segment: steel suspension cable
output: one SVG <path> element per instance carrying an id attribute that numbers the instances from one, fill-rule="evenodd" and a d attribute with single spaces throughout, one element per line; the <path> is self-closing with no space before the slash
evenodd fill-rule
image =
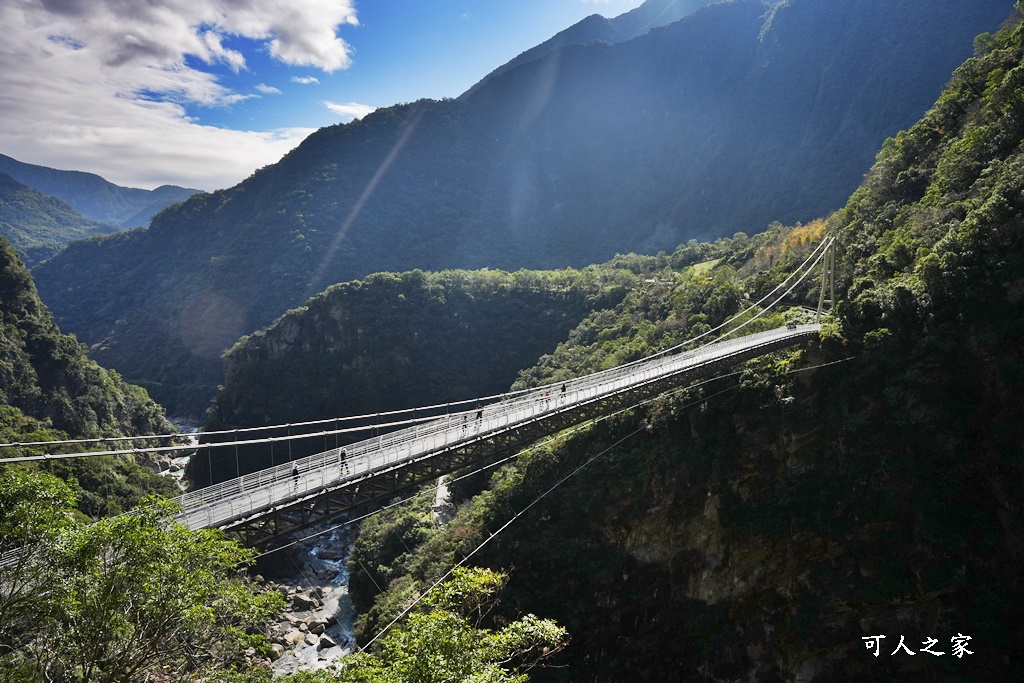
<path id="1" fill-rule="evenodd" d="M 701 346 L 707 346 L 731 335 L 768 311 L 802 282 L 818 263 L 835 238 L 829 237 L 820 242 L 802 264 L 767 294 L 757 301 L 717 326 L 681 343 L 636 360 L 583 376 L 593 378 L 609 372 L 622 370 L 683 348 L 727 326 L 759 306 L 805 268 L 810 260 L 815 259 L 806 272 L 778 298 L 754 316 L 730 331 Z M 441 404 L 364 414 L 285 424 L 199 432 L 203 436 L 233 435 L 277 429 L 318 425 L 376 418 L 387 415 L 397 415 L 444 408 L 448 411 L 451 407 L 488 402 L 494 399 L 503 399 L 556 387 L 561 382 L 554 382 L 549 384 Z M 38 460 L 181 451 L 223 446 L 224 442 L 158 447 L 130 448 L 67 454 L 52 454 L 11 458 L 0 458 L 0 464 Z M 164 434 L 47 441 L 0 443 L 0 448 L 65 445 L 184 438 L 189 435 L 175 434 Z M 262 444 L 363 431 L 368 427 L 363 427 L 307 432 L 296 435 L 239 441 L 240 445 Z M 433 415 L 428 417 L 391 422 L 375 426 L 384 427 L 408 425 L 428 421 L 439 416 Z"/>
<path id="2" fill-rule="evenodd" d="M 815 259 L 808 271 L 804 273 L 798 281 L 755 317 L 761 315 L 779 302 L 798 284 L 803 280 L 820 260 L 825 251 L 833 242 L 835 238 L 828 237 L 817 245 L 811 253 L 798 268 L 762 298 L 717 326 L 706 331 L 690 339 L 642 358 L 584 376 L 591 378 L 640 364 L 663 355 L 666 355 L 690 345 L 694 342 L 725 327 L 760 305 L 786 284 L 793 277 L 802 271 L 811 259 Z M 735 329 L 706 343 L 697 348 L 704 348 L 730 335 Z M 531 388 L 529 391 L 537 391 L 554 387 L 559 383 L 555 382 L 550 384 Z M 822 250 L 822 254 L 818 254 L 818 250 Z"/>

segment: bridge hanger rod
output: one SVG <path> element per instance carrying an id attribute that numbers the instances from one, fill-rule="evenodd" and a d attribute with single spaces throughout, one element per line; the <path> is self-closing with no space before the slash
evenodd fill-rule
<path id="1" fill-rule="evenodd" d="M 828 252 L 828 246 L 826 248 L 796 282 L 791 285 L 776 301 L 753 316 L 749 319 L 728 332 L 718 337 L 704 346 L 708 346 L 722 340 L 751 323 L 762 315 L 770 310 L 773 306 L 784 298 L 809 275 L 817 264 Z"/>
<path id="2" fill-rule="evenodd" d="M 682 348 L 727 326 L 766 301 L 794 277 L 802 271 L 812 259 L 816 260 L 808 267 L 812 270 L 820 258 L 815 259 L 815 255 L 823 248 L 827 249 L 833 238 L 827 238 L 818 244 L 801 264 L 788 276 L 767 294 L 757 301 L 717 326 L 681 343 L 647 356 L 616 367 L 622 368 L 641 363 L 659 356 L 667 354 Z M 790 287 L 787 291 L 766 307 L 768 309 L 775 305 L 794 288 Z M 705 345 L 717 342 L 736 330 L 733 330 L 718 337 Z M 797 284 L 806 277 L 806 273 L 800 279 Z"/>

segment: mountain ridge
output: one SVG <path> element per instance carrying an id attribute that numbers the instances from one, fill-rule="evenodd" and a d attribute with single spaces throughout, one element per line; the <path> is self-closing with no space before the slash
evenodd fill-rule
<path id="1" fill-rule="evenodd" d="M 117 231 L 117 226 L 85 218 L 64 201 L 54 196 L 45 194 L 20 183 L 5 173 L 0 172 L 0 234 L 8 238 L 23 260 L 30 267 L 56 253 L 69 241 Z"/>
<path id="2" fill-rule="evenodd" d="M 720 0 L 648 0 L 640 6 L 613 18 L 608 18 L 599 14 L 592 14 L 540 44 L 525 51 L 513 59 L 488 74 L 459 97 L 469 97 L 492 79 L 523 64 L 538 60 L 563 47 L 598 41 L 612 43 L 624 42 L 643 34 L 650 29 L 677 21 L 699 9 Z"/>
<path id="3" fill-rule="evenodd" d="M 148 225 L 153 215 L 173 204 L 183 201 L 200 190 L 164 185 L 151 190 L 118 186 L 93 173 L 62 170 L 22 162 L 0 153 L 0 172 L 5 173 L 24 185 L 63 200 L 86 218 L 125 228 L 143 227 Z"/>
<path id="4" fill-rule="evenodd" d="M 572 45 L 495 77 L 470 97 L 387 107 L 351 123 L 319 129 L 277 163 L 261 169 L 235 187 L 197 196 L 157 216 L 149 230 L 76 244 L 38 269 L 37 283 L 61 323 L 93 347 L 96 357 L 147 388 L 176 414 L 185 399 L 168 387 L 192 384 L 189 412 L 201 414 L 200 395 L 211 396 L 220 378 L 219 354 L 243 334 L 263 326 L 327 286 L 378 271 L 493 267 L 505 269 L 578 267 L 607 260 L 617 252 L 670 250 L 687 240 L 757 230 L 775 219 L 787 223 L 813 219 L 841 205 L 869 167 L 882 140 L 921 117 L 955 67 L 970 54 L 977 28 L 995 28 L 1012 10 L 1004 0 L 941 0 L 922 16 L 911 2 L 794 0 L 776 9 L 767 35 L 764 31 L 769 5 L 753 0 L 716 4 L 624 43 Z M 892 55 L 909 58 L 903 69 Z"/>

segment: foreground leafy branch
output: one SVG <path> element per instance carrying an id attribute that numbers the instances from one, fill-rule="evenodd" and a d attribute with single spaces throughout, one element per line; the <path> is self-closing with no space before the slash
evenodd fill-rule
<path id="1" fill-rule="evenodd" d="M 494 630 L 483 626 L 508 576 L 485 569 L 456 569 L 449 580 L 421 601 L 417 608 L 385 635 L 373 651 L 355 655 L 347 659 L 339 671 L 296 675 L 290 679 L 291 683 L 524 683 L 529 680 L 528 671 L 565 646 L 568 632 L 553 621 L 539 618 L 531 614 Z"/>
<path id="2" fill-rule="evenodd" d="M 278 593 L 259 594 L 239 570 L 253 561 L 253 553 L 213 531 L 191 531 L 173 522 L 174 506 L 163 501 L 132 513 L 85 525 L 59 513 L 72 502 L 66 485 L 47 475 L 0 471 L 0 531 L 3 549 L 25 548 L 17 563 L 0 569 L 0 610 L 4 642 L 13 644 L 0 651 L 0 679 L 23 681 L 125 682 L 145 679 L 150 672 L 163 671 L 184 677 L 230 663 L 248 645 L 260 639 L 255 629 L 284 605 Z"/>

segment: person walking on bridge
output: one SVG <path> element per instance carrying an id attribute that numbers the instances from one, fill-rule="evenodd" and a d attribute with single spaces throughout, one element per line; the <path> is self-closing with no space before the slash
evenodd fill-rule
<path id="1" fill-rule="evenodd" d="M 294 484 L 294 488 L 297 489 L 299 481 L 299 470 L 296 464 L 293 468 L 292 473 Z"/>

